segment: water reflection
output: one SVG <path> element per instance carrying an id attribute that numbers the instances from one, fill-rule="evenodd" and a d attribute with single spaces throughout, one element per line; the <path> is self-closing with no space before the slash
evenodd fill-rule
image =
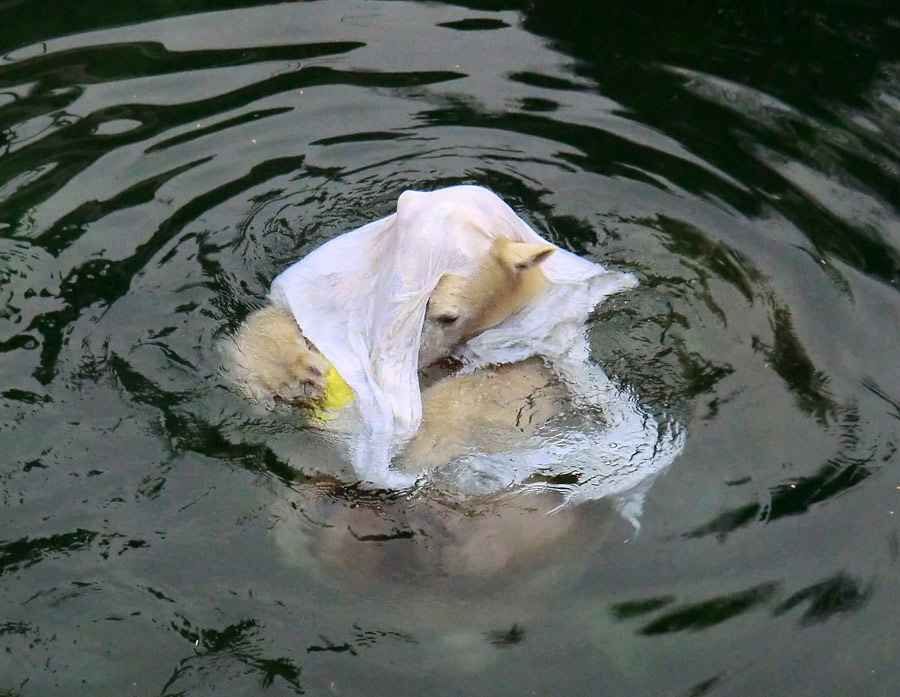
<path id="1" fill-rule="evenodd" d="M 773 616 L 788 614 L 797 607 L 808 602 L 808 607 L 799 617 L 798 624 L 803 627 L 826 621 L 834 615 L 859 611 L 871 597 L 873 590 L 871 582 L 866 583 L 841 571 L 832 577 L 799 590 L 780 602 L 775 603 L 785 590 L 782 582 L 770 582 L 759 584 L 748 589 L 698 602 L 672 606 L 676 599 L 671 596 L 619 602 L 609 608 L 614 617 L 621 621 L 637 620 L 656 613 L 652 620 L 641 625 L 636 631 L 643 635 L 653 635 L 687 631 L 696 632 L 721 624 L 760 607 L 775 605 L 770 609 Z"/>
<path id="2" fill-rule="evenodd" d="M 360 649 L 370 648 L 383 639 L 410 644 L 416 643 L 414 638 L 406 634 L 394 631 L 365 629 L 354 623 L 352 639 L 337 644 L 326 636 L 321 636 L 321 643 L 312 645 L 306 648 L 307 653 L 323 652 L 348 653 L 355 656 Z"/>
<path id="3" fill-rule="evenodd" d="M 673 12 L 634 2 L 282 3 L 153 0 L 98 7 L 47 0 L 38 22 L 29 2 L 6 3 L 0 31 L 0 496 L 5 514 L 0 551 L 4 619 L 0 626 L 0 693 L 74 693 L 247 694 L 264 686 L 290 693 L 581 693 L 698 695 L 790 692 L 797 665 L 810 671 L 822 696 L 894 691 L 897 647 L 890 619 L 898 601 L 892 574 L 899 556 L 896 470 L 900 405 L 896 366 L 900 264 L 900 18 L 892 4 L 702 0 Z M 257 305 L 277 271 L 339 232 L 389 212 L 400 190 L 466 182 L 492 187 L 553 242 L 641 276 L 638 291 L 599 310 L 588 327 L 593 357 L 656 418 L 688 424 L 685 456 L 649 491 L 641 533 L 635 537 L 604 502 L 579 508 L 552 542 L 486 574 L 455 574 L 440 566 L 454 528 L 491 520 L 491 510 L 440 509 L 357 488 L 340 476 L 339 456 L 284 414 L 257 414 L 223 386 L 212 346 Z M 524 515 L 513 531 L 542 531 Z M 499 556 L 485 543 L 482 569 Z"/>
<path id="4" fill-rule="evenodd" d="M 828 377 L 814 366 L 793 328 L 791 314 L 786 308 L 775 306 L 770 321 L 773 337 L 773 344 L 767 345 L 757 336 L 753 337 L 752 348 L 766 356 L 771 367 L 785 382 L 787 386 L 796 397 L 799 408 L 803 411 L 814 416 L 823 426 L 828 424 L 828 417 L 834 417 L 838 407 L 827 391 Z"/>
<path id="5" fill-rule="evenodd" d="M 220 629 L 195 629 L 187 618 L 180 616 L 180 622 L 175 628 L 178 634 L 193 644 L 195 655 L 181 660 L 161 690 L 161 695 L 178 695 L 195 690 L 208 690 L 224 679 L 228 683 L 243 682 L 248 674 L 255 678 L 254 682 L 265 688 L 272 686 L 276 681 L 282 681 L 293 694 L 305 694 L 300 682 L 301 668 L 293 660 L 283 657 L 267 657 L 265 641 L 260 635 L 260 627 L 254 619 L 245 619 Z"/>
<path id="6" fill-rule="evenodd" d="M 712 534 L 724 539 L 726 535 L 754 522 L 773 522 L 783 517 L 805 513 L 812 507 L 842 494 L 858 485 L 878 470 L 879 465 L 892 459 L 897 449 L 893 442 L 871 445 L 861 442 L 862 432 L 858 410 L 852 407 L 840 409 L 840 419 L 837 424 L 838 451 L 812 474 L 792 478 L 769 489 L 766 500 L 746 504 L 723 512 L 710 521 L 688 532 L 686 537 L 701 537 Z"/>
<path id="7" fill-rule="evenodd" d="M 507 647 L 515 645 L 523 641 L 526 636 L 526 630 L 517 624 L 513 624 L 509 629 L 503 630 L 495 630 L 488 633 L 487 638 L 491 644 L 499 648 Z"/>
<path id="8" fill-rule="evenodd" d="M 869 599 L 873 591 L 872 582 L 864 583 L 841 571 L 833 577 L 803 589 L 793 594 L 777 606 L 774 611 L 775 615 L 788 613 L 796 607 L 808 601 L 808 606 L 799 619 L 799 623 L 804 626 L 822 622 L 839 613 L 851 613 L 860 610 Z"/>
<path id="9" fill-rule="evenodd" d="M 764 583 L 746 590 L 696 603 L 677 607 L 662 614 L 638 630 L 641 634 L 652 635 L 683 631 L 697 631 L 708 628 L 729 620 L 771 600 L 777 591 L 779 583 Z"/>
<path id="10" fill-rule="evenodd" d="M 110 543 L 109 539 L 96 532 L 85 530 L 78 530 L 73 532 L 53 535 L 45 538 L 38 538 L 34 539 L 24 538 L 0 545 L 0 575 L 13 573 L 38 562 L 44 557 L 62 555 L 79 551 L 90 547 L 99 536 L 101 546 L 108 547 Z"/>

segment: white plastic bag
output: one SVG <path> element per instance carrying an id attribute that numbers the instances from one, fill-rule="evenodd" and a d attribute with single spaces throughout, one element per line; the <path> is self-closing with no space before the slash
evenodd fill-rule
<path id="1" fill-rule="evenodd" d="M 472 274 L 496 236 L 502 235 L 519 242 L 546 243 L 495 194 L 477 186 L 456 186 L 427 193 L 407 190 L 399 198 L 396 213 L 335 238 L 284 271 L 273 282 L 270 300 L 291 309 L 304 333 L 332 363 L 353 390 L 355 415 L 350 421 L 352 462 L 364 485 L 393 488 L 410 486 L 416 477 L 392 470 L 390 460 L 415 433 L 421 421 L 421 398 L 417 374 L 419 342 L 427 301 L 442 273 Z M 597 367 L 588 365 L 584 323 L 589 313 L 604 297 L 637 285 L 633 275 L 609 270 L 561 249 L 541 265 L 549 281 L 542 295 L 510 319 L 470 340 L 461 350 L 469 370 L 488 364 L 515 362 L 537 354 L 546 358 L 593 401 L 601 400 L 607 410 L 616 391 Z M 565 447 L 562 451 L 537 458 L 541 464 L 523 467 L 526 471 L 535 467 L 545 472 L 567 467 Z M 514 461 L 501 486 L 523 480 Z M 657 440 L 659 434 L 641 429 L 642 437 Z"/>

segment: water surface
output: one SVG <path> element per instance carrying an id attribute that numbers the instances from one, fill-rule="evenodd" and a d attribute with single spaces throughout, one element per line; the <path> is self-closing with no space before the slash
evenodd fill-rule
<path id="1" fill-rule="evenodd" d="M 706 0 L 678 10 L 637 3 L 462 2 L 455 4 L 325 0 L 267 5 L 179 0 L 102 7 L 8 2 L 0 10 L 0 596 L 0 695 L 419 694 L 809 695 L 890 694 L 896 689 L 900 477 L 898 473 L 900 297 L 900 14 L 887 2 L 807 0 L 781 5 Z M 642 285 L 598 310 L 589 328 L 594 360 L 656 415 L 678 421 L 688 434 L 684 453 L 647 493 L 638 534 L 603 501 L 577 507 L 573 526 L 560 541 L 493 574 L 458 574 L 437 564 L 402 564 L 405 550 L 429 550 L 438 538 L 406 533 L 418 502 L 378 500 L 398 534 L 360 544 L 359 563 L 329 564 L 306 548 L 330 520 L 296 502 L 307 477 L 332 466 L 337 455 L 289 415 L 258 413 L 221 379 L 216 343 L 264 299 L 270 281 L 283 267 L 335 235 L 391 212 L 400 191 L 474 182 L 495 190 L 541 234 L 567 249 L 637 275 Z M 373 496 L 349 486 L 321 503 L 344 510 Z M 384 558 L 366 567 L 372 548 Z"/>

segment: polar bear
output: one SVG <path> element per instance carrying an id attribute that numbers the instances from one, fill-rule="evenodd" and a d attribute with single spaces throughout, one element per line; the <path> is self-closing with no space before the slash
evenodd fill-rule
<path id="1" fill-rule="evenodd" d="M 427 301 L 418 357 L 422 390 L 422 424 L 395 464 L 407 473 L 419 473 L 472 451 L 493 452 L 531 435 L 557 412 L 565 394 L 562 384 L 538 357 L 458 375 L 443 365 L 456 347 L 519 312 L 539 297 L 547 280 L 540 266 L 558 249 L 553 245 L 515 242 L 504 236 L 495 237 L 472 275 L 443 274 Z M 423 492 L 417 505 L 409 508 L 380 499 L 358 501 L 341 496 L 342 483 L 323 474 L 293 488 L 290 505 L 276 505 L 273 517 L 278 542 L 288 556 L 307 546 L 322 563 L 346 571 L 356 569 L 365 572 L 394 559 L 387 552 L 397 552 L 411 567 L 434 567 L 454 575 L 490 575 L 549 546 L 568 530 L 573 518 L 568 514 L 543 515 L 560 504 L 556 496 L 531 492 L 503 504 L 480 499 L 464 504 L 464 511 L 441 494 Z M 251 314 L 231 339 L 228 349 L 232 371 L 245 394 L 254 401 L 309 406 L 314 414 L 329 406 L 326 394 L 331 363 L 304 335 L 291 310 L 271 304 Z M 297 509 L 322 525 L 310 540 L 304 540 L 291 520 Z M 387 549 L 378 541 L 388 539 L 397 525 L 416 529 L 408 544 Z M 328 429 L 330 421 L 314 419 L 317 425 Z"/>
<path id="2" fill-rule="evenodd" d="M 539 358 L 480 370 L 464 375 L 450 375 L 434 381 L 435 366 L 467 340 L 500 323 L 533 301 L 542 291 L 547 280 L 540 266 L 558 249 L 553 245 L 515 242 L 504 236 L 495 237 L 474 273 L 468 277 L 450 273 L 443 274 L 427 302 L 417 364 L 432 375 L 422 394 L 423 422 L 402 460 L 406 471 L 418 471 L 450 459 L 475 445 L 502 442 L 501 432 L 510 435 L 532 432 L 554 412 L 553 402 L 561 398 L 561 387 Z M 304 335 L 290 310 L 272 303 L 252 313 L 240 327 L 227 346 L 231 372 L 240 388 L 253 401 L 268 404 L 277 402 L 310 407 L 318 414 L 322 408 L 340 406 L 327 396 L 331 366 L 328 360 Z"/>
<path id="3" fill-rule="evenodd" d="M 615 398 L 594 371 L 582 369 L 589 353 L 582 326 L 591 310 L 605 297 L 637 284 L 632 275 L 613 271 L 546 243 L 494 193 L 480 187 L 462 186 L 427 192 L 406 191 L 398 199 L 396 212 L 329 241 L 273 280 L 270 305 L 251 314 L 226 344 L 230 375 L 253 402 L 307 406 L 311 424 L 337 432 L 352 421 L 346 445 L 359 482 L 350 484 L 324 473 L 298 477 L 283 500 L 273 505 L 273 526 L 279 546 L 287 553 L 308 549 L 317 557 L 353 569 L 392 561 L 386 546 L 453 573 L 493 573 L 552 545 L 580 518 L 583 507 L 572 507 L 569 488 L 553 486 L 550 477 L 573 477 L 567 459 L 564 471 L 542 464 L 530 476 L 527 464 L 512 475 L 521 486 L 513 486 L 503 472 L 501 488 L 478 488 L 491 463 L 527 453 L 547 434 L 554 445 L 555 426 L 566 428 L 571 405 L 593 404 L 602 397 L 619 414 L 632 414 L 626 398 Z M 618 478 L 600 459 L 596 471 L 586 464 L 587 481 L 621 483 L 636 467 L 629 459 Z M 594 462 L 596 433 L 589 429 L 571 445 Z M 655 453 L 658 434 L 655 422 L 638 416 L 637 433 L 646 433 Z M 455 372 L 453 354 L 482 367 L 472 372 Z M 614 430 L 633 421 L 610 421 Z M 303 521 L 317 523 L 311 534 Z M 395 496 L 400 488 L 415 495 Z M 550 356 L 551 366 L 535 355 Z"/>

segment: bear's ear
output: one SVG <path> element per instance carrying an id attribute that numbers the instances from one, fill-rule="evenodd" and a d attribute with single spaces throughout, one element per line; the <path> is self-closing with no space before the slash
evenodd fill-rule
<path id="1" fill-rule="evenodd" d="M 536 244 L 509 242 L 502 245 L 499 251 L 500 259 L 518 273 L 540 265 L 552 254 L 558 249 L 554 246 L 547 244 Z"/>

